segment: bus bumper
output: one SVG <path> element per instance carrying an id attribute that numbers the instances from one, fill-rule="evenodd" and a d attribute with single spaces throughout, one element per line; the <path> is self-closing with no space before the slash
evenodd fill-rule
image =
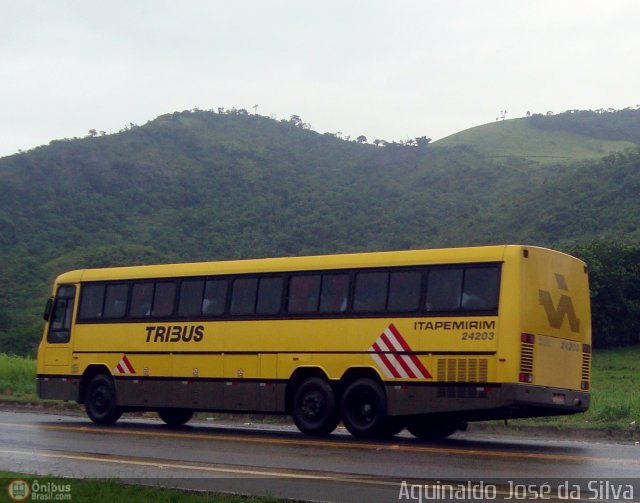
<path id="1" fill-rule="evenodd" d="M 389 415 L 396 416 L 423 414 L 454 415 L 469 420 L 503 419 L 572 414 L 586 411 L 590 405 L 590 392 L 520 384 L 480 384 L 476 385 L 444 383 L 417 385 L 386 385 Z"/>
<path id="2" fill-rule="evenodd" d="M 516 409 L 529 410 L 533 412 L 538 409 L 546 411 L 545 415 L 572 413 L 585 412 L 590 406 L 590 392 L 528 385 L 512 384 L 506 384 L 501 386 L 504 405 Z"/>
<path id="3" fill-rule="evenodd" d="M 45 376 L 37 376 L 36 383 L 37 394 L 40 399 L 47 399 L 71 401 L 75 401 L 79 400 L 79 395 L 80 377 Z"/>

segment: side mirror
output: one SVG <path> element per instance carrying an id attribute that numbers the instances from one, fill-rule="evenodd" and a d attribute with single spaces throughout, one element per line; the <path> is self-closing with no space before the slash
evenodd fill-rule
<path id="1" fill-rule="evenodd" d="M 43 319 L 48 322 L 50 318 L 51 313 L 53 304 L 53 297 L 50 297 L 47 301 L 43 315 Z"/>

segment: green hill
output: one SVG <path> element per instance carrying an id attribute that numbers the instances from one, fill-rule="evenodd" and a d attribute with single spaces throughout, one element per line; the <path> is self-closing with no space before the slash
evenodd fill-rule
<path id="1" fill-rule="evenodd" d="M 555 129 L 538 127 L 543 124 L 534 118 L 522 118 L 495 122 L 469 129 L 449 136 L 434 143 L 434 147 L 449 147 L 461 145 L 471 146 L 491 159 L 504 160 L 510 157 L 522 158 L 544 164 L 569 163 L 578 161 L 599 159 L 611 153 L 623 152 L 629 149 L 638 147 L 638 143 L 628 140 L 615 140 L 591 137 L 579 132 L 575 132 L 569 129 Z"/>
<path id="2" fill-rule="evenodd" d="M 538 162 L 546 140 L 574 135 L 562 121 L 550 128 L 529 125 L 528 121 L 507 121 L 474 129 L 478 139 L 475 146 L 442 142 L 417 146 L 390 144 L 383 147 L 346 141 L 306 129 L 299 121 L 278 121 L 240 111 L 225 113 L 191 111 L 166 115 L 113 135 L 54 141 L 50 145 L 0 159 L 0 350 L 3 333 L 18 334 L 25 351 L 34 346 L 42 307 L 55 274 L 82 267 L 355 251 L 522 242 L 561 248 L 599 237 L 640 241 L 640 150 L 608 155 L 603 159 L 566 163 L 567 159 L 585 158 L 587 138 L 554 151 L 564 162 Z M 594 139 L 591 145 L 625 141 L 615 137 L 621 130 L 610 125 L 607 141 Z M 511 150 L 498 150 L 508 136 Z"/>

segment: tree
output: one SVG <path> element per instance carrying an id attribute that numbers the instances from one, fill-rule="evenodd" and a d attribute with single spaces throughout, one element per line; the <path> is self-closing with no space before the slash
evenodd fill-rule
<path id="1" fill-rule="evenodd" d="M 626 346 L 640 343 L 640 244 L 633 245 L 606 239 L 599 239 L 587 244 L 574 247 L 570 252 L 585 261 L 589 269 L 594 347 Z"/>
<path id="2" fill-rule="evenodd" d="M 366 136 L 362 135 L 361 135 L 357 137 L 356 141 L 359 143 L 366 143 L 367 141 L 367 140 Z"/>
<path id="3" fill-rule="evenodd" d="M 310 124 L 306 123 L 302 120 L 300 116 L 296 115 L 292 115 L 289 120 L 289 123 L 297 127 L 304 129 L 310 129 Z"/>
<path id="4" fill-rule="evenodd" d="M 10 318 L 6 311 L 0 306 L 0 331 L 5 331 L 10 324 Z"/>

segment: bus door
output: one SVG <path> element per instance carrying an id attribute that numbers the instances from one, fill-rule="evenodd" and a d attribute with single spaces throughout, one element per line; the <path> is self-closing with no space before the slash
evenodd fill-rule
<path id="1" fill-rule="evenodd" d="M 71 365 L 72 322 L 76 291 L 75 285 L 63 285 L 58 287 L 49 318 L 44 357 L 45 371 L 49 370 L 57 373 L 63 371 L 62 367 Z"/>

